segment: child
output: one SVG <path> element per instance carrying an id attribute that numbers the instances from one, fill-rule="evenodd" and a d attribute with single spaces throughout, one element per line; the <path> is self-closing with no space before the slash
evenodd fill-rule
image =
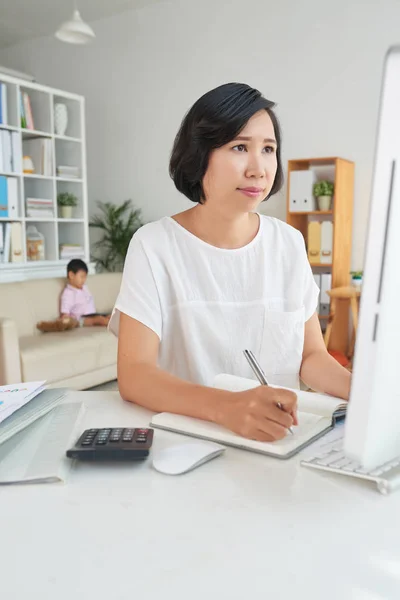
<path id="1" fill-rule="evenodd" d="M 80 326 L 107 326 L 110 318 L 109 314 L 101 314 L 96 312 L 94 299 L 86 284 L 88 268 L 85 262 L 80 259 L 72 259 L 67 266 L 67 283 L 61 295 L 60 309 L 61 319 L 71 317 L 77 321 Z"/>

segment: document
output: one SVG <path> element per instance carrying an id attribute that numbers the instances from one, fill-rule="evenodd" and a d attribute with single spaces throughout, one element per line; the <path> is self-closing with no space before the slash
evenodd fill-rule
<path id="1" fill-rule="evenodd" d="M 0 423 L 1 423 L 45 389 L 45 381 L 39 381 L 35 382 L 31 382 L 14 384 L 0 386 Z"/>

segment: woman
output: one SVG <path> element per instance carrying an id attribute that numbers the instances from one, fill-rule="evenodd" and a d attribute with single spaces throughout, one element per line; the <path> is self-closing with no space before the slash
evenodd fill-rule
<path id="1" fill-rule="evenodd" d="M 295 392 L 263 386 L 243 392 L 230 392 L 212 388 L 213 377 L 220 373 L 255 378 L 242 352 L 246 348 L 253 351 L 271 383 L 292 388 L 299 387 L 299 375 L 311 388 L 345 398 L 349 396 L 350 374 L 329 355 L 324 345 L 316 310 L 319 291 L 314 281 L 300 232 L 276 219 L 260 215 L 256 212 L 258 205 L 279 191 L 283 184 L 280 128 L 271 103 L 254 89 L 244 84 L 230 83 L 208 92 L 196 102 L 185 117 L 175 140 L 170 163 L 170 173 L 176 186 L 195 206 L 172 217 L 166 217 L 140 228 L 132 239 L 126 259 L 120 293 L 110 322 L 110 328 L 118 337 L 118 379 L 121 397 L 155 411 L 174 412 L 215 422 L 241 435 L 261 441 L 283 439 L 289 426 L 297 423 Z"/>

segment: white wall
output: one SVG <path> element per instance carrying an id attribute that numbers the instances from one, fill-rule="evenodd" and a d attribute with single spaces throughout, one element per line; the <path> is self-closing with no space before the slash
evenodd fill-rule
<path id="1" fill-rule="evenodd" d="M 92 46 L 80 47 L 63 44 L 52 38 L 40 39 L 0 51 L 0 64 L 33 73 L 40 82 L 82 94 L 86 97 L 87 118 L 88 182 L 91 214 L 95 211 L 95 200 L 107 200 L 119 203 L 130 197 L 142 209 L 144 218 L 149 221 L 192 205 L 176 191 L 168 175 L 168 159 L 174 137 L 184 113 L 199 96 L 216 85 L 230 81 L 243 81 L 261 90 L 267 98 L 276 101 L 283 130 L 283 159 L 324 156 L 340 156 L 356 162 L 356 176 L 352 268 L 361 268 L 365 240 L 383 57 L 389 45 L 399 42 L 400 3 L 396 0 L 304 0 L 300 2 L 263 0 L 178 0 L 153 5 L 93 23 L 97 38 Z M 285 196 L 284 192 L 263 205 L 262 212 L 285 219 Z"/>

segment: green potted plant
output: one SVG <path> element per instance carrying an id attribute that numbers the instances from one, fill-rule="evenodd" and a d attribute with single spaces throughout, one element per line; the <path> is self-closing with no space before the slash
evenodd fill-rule
<path id="1" fill-rule="evenodd" d="M 363 271 L 361 270 L 359 271 L 352 271 L 350 272 L 352 285 L 357 287 L 361 287 L 362 283 L 363 275 Z"/>
<path id="2" fill-rule="evenodd" d="M 110 271 L 115 272 L 122 271 L 129 244 L 134 233 L 144 224 L 141 219 L 141 213 L 140 209 L 134 209 L 131 205 L 131 200 L 127 200 L 120 205 L 116 205 L 109 202 L 97 202 L 98 207 L 100 208 L 101 214 L 95 215 L 89 223 L 90 227 L 98 229 L 103 234 L 101 238 L 92 244 L 95 251 L 92 257 L 96 264 L 96 271 Z"/>
<path id="3" fill-rule="evenodd" d="M 72 218 L 72 211 L 73 207 L 77 206 L 78 202 L 77 197 L 73 194 L 69 192 L 62 192 L 57 195 L 57 202 L 60 208 L 61 218 Z"/>
<path id="4" fill-rule="evenodd" d="M 334 190 L 334 184 L 331 182 L 326 180 L 322 180 L 315 183 L 313 187 L 313 192 L 315 197 L 317 198 L 319 210 L 323 211 L 327 211 L 331 209 L 331 202 Z"/>

